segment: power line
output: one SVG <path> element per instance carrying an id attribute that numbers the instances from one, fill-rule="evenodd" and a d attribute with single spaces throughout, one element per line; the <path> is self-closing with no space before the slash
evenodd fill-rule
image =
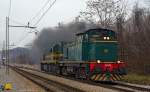
<path id="1" fill-rule="evenodd" d="M 55 0 L 53 2 L 49 7 L 42 15 L 39 19 L 34 25 L 35 26 L 38 24 L 45 15 L 52 7 L 55 3 L 57 1 Z"/>
<path id="2" fill-rule="evenodd" d="M 50 4 L 50 5 L 46 10 L 40 17 L 39 20 L 34 24 L 36 25 L 40 22 L 45 15 L 51 8 L 55 3 L 57 1 L 55 0 L 51 3 L 53 4 Z M 42 8 L 31 20 L 31 21 L 35 19 L 37 15 L 38 16 L 42 10 L 46 7 L 51 0 L 47 0 L 47 1 Z M 16 42 L 18 43 L 18 46 L 27 36 L 28 38 L 29 33 L 27 34 L 22 38 L 18 41 L 20 42 Z M 10 17 L 11 9 L 11 0 L 10 0 L 9 9 L 8 17 L 9 15 Z M 18 24 L 25 25 L 21 23 L 13 20 L 10 20 Z M 15 26 L 9 25 L 9 27 L 26 27 L 24 26 Z M 28 26 L 25 26 L 29 28 L 29 24 L 28 22 Z M 36 30 L 36 32 L 37 32 L 37 31 Z"/>
<path id="3" fill-rule="evenodd" d="M 48 4 L 51 0 L 47 0 L 43 6 L 39 11 L 30 21 L 31 23 L 41 12 Z"/>
<path id="4" fill-rule="evenodd" d="M 15 42 L 15 44 L 19 45 L 20 43 L 26 39 L 29 35 L 29 33 L 26 33 L 22 38 L 21 36 L 20 40 Z M 29 27 L 24 24 L 15 20 L 11 19 L 9 20 L 17 24 L 21 25 L 25 27 Z M 23 30 L 26 31 L 26 30 L 27 29 Z M 10 24 L 9 26 L 11 26 Z M 19 27 L 21 27 L 20 25 Z"/>

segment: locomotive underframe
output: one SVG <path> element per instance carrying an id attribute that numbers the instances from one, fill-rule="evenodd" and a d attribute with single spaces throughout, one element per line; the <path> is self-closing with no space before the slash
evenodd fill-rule
<path id="1" fill-rule="evenodd" d="M 66 63 L 62 62 L 64 63 L 41 63 L 41 70 L 44 71 L 54 73 L 60 74 L 62 75 L 73 76 L 77 78 L 84 79 L 99 81 L 117 81 L 122 79 L 122 76 L 126 74 L 126 71 L 124 70 L 125 64 L 123 63 L 114 63 L 116 62 L 111 63 L 82 63 L 84 62 L 80 63 Z M 119 67 L 117 68 L 110 69 L 112 68 L 107 66 L 110 65 L 113 67 L 116 65 Z M 94 67 L 92 70 L 91 65 L 92 64 L 94 65 Z M 106 66 L 100 67 L 98 67 L 103 65 L 107 65 Z"/>

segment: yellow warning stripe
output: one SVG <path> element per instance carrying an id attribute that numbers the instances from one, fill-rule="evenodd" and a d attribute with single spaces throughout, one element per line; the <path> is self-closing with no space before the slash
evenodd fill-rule
<path id="1" fill-rule="evenodd" d="M 117 80 L 121 80 L 120 79 L 117 75 L 118 74 L 114 74 L 114 75 Z"/>
<path id="2" fill-rule="evenodd" d="M 99 82 L 100 81 L 102 76 L 104 75 L 102 73 L 99 78 Z"/>
<path id="3" fill-rule="evenodd" d="M 98 74 L 96 74 L 96 77 L 94 79 L 95 81 L 98 76 Z"/>
<path id="4" fill-rule="evenodd" d="M 118 76 L 121 81 L 122 77 L 121 74 L 120 76 L 119 74 Z"/>
<path id="5" fill-rule="evenodd" d="M 112 81 L 116 81 L 117 79 L 113 76 L 115 75 L 111 74 L 111 79 Z"/>
<path id="6" fill-rule="evenodd" d="M 101 81 L 102 74 L 101 73 L 98 80 Z"/>
<path id="7" fill-rule="evenodd" d="M 116 80 L 113 75 L 114 74 L 111 74 L 111 78 L 112 80 Z"/>
<path id="8" fill-rule="evenodd" d="M 98 73 L 95 78 L 95 80 L 97 80 L 99 76 L 98 77 Z"/>
<path id="9" fill-rule="evenodd" d="M 121 80 L 121 75 L 115 74 L 114 73 L 114 77 L 117 79 L 115 80 Z"/>
<path id="10" fill-rule="evenodd" d="M 106 76 L 106 74 L 103 74 L 103 76 L 101 80 L 105 80 Z"/>
<path id="11" fill-rule="evenodd" d="M 91 77 L 91 78 L 93 81 L 96 75 L 94 75 Z"/>
<path id="12" fill-rule="evenodd" d="M 119 75 L 117 75 L 119 79 L 120 80 L 121 80 L 121 76 Z"/>
<path id="13" fill-rule="evenodd" d="M 96 74 L 92 76 L 92 80 L 96 80 L 95 79 L 97 76 L 97 74 Z"/>
<path id="14" fill-rule="evenodd" d="M 96 78 L 94 79 L 97 80 L 98 80 L 100 75 L 98 74 Z"/>
<path id="15" fill-rule="evenodd" d="M 104 74 L 102 74 L 99 80 L 102 80 L 104 76 Z"/>
<path id="16" fill-rule="evenodd" d="M 98 75 L 97 73 L 94 79 L 95 81 Z"/>
<path id="17" fill-rule="evenodd" d="M 114 73 L 113 76 L 113 77 L 116 82 L 118 79 L 115 75 Z"/>
<path id="18" fill-rule="evenodd" d="M 108 80 L 107 79 L 106 74 L 94 74 L 93 76 L 92 74 L 91 80 L 99 81 L 97 80 L 102 81 Z M 110 74 L 109 80 L 114 81 L 121 80 L 122 78 L 122 76 L 118 74 Z"/>

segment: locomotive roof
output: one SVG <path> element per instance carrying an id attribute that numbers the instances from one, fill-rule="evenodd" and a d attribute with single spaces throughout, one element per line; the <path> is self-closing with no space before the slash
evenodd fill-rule
<path id="1" fill-rule="evenodd" d="M 100 28 L 96 28 L 94 29 L 89 29 L 86 31 L 79 33 L 75 34 L 78 36 L 81 35 L 86 34 L 92 31 L 108 31 L 115 32 L 109 29 Z"/>

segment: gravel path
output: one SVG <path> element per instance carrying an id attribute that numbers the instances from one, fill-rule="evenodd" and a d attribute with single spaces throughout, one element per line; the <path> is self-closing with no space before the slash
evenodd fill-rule
<path id="1" fill-rule="evenodd" d="M 118 91 L 110 89 L 105 88 L 98 86 L 88 84 L 84 83 L 83 83 L 76 81 L 71 80 L 56 76 L 43 73 L 35 71 L 23 69 L 25 70 L 32 73 L 37 74 L 41 76 L 45 76 L 44 77 L 49 79 L 52 80 L 62 83 L 63 83 L 72 87 L 74 87 L 82 90 L 86 92 L 118 92 Z"/>
<path id="2" fill-rule="evenodd" d="M 27 79 L 23 77 L 14 71 L 10 69 L 9 74 L 8 76 L 5 72 L 7 70 L 3 67 L 1 67 L 0 70 L 0 83 L 3 84 L 8 83 L 8 82 L 12 84 L 13 88 L 12 90 L 8 91 L 5 92 L 46 92 L 46 91 L 37 85 L 33 83 Z"/>

